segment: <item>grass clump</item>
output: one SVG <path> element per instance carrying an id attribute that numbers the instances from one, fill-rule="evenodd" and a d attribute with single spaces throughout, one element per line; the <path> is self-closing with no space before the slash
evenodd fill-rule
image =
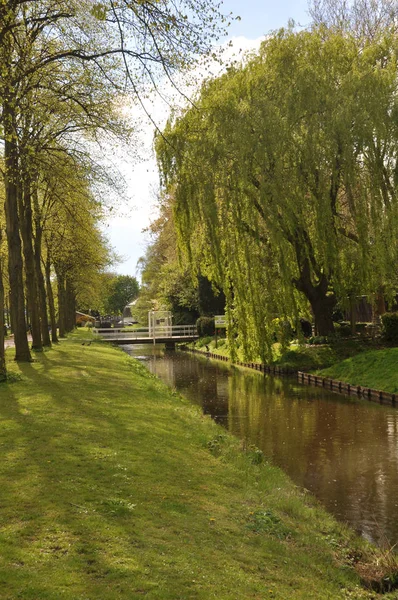
<path id="1" fill-rule="evenodd" d="M 40 353 L 32 364 L 13 364 L 11 350 L 7 351 L 11 369 L 22 380 L 0 385 L 1 437 L 2 460 L 0 466 L 0 597 L 4 600 L 133 600 L 144 597 L 153 600 L 189 600 L 271 598 L 282 600 L 371 599 L 377 592 L 365 590 L 349 556 L 361 556 L 361 565 L 373 564 L 380 554 L 331 518 L 311 497 L 298 489 L 282 472 L 259 457 L 255 448 L 243 446 L 175 392 L 170 391 L 141 365 L 120 350 L 96 341 L 82 345 L 93 334 L 83 330 L 62 342 L 50 352 Z"/>

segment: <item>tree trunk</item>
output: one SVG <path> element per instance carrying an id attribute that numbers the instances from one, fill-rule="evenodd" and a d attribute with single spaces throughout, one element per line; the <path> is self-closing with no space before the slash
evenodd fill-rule
<path id="1" fill-rule="evenodd" d="M 72 284 L 71 283 L 69 278 L 67 276 L 66 281 L 66 329 L 68 333 L 74 330 L 76 326 L 76 299 Z"/>
<path id="2" fill-rule="evenodd" d="M 334 333 L 334 325 L 332 315 L 335 302 L 333 297 L 328 296 L 320 291 L 318 288 L 320 286 L 315 286 L 313 291 L 310 295 L 311 299 L 309 298 L 315 321 L 315 327 L 316 335 L 327 336 Z"/>
<path id="3" fill-rule="evenodd" d="M 5 324 L 4 319 L 4 295 L 3 274 L 3 270 L 2 263 L 0 257 L 0 382 L 4 381 L 7 375 L 5 359 L 5 348 L 4 341 L 5 335 L 4 328 Z M 0 248 L 1 246 L 2 232 L 0 228 Z"/>
<path id="4" fill-rule="evenodd" d="M 42 241 L 42 227 L 40 221 L 39 209 L 37 195 L 37 188 L 35 187 L 33 194 L 33 199 L 35 210 L 35 226 L 34 249 L 34 254 L 35 268 L 38 292 L 39 310 L 39 314 L 40 320 L 42 341 L 44 346 L 51 346 L 51 343 L 49 331 L 49 323 L 47 311 L 47 303 L 45 282 L 41 265 Z"/>
<path id="5" fill-rule="evenodd" d="M 63 274 L 59 268 L 55 267 L 57 279 L 58 301 L 58 319 L 59 333 L 59 337 L 62 338 L 66 337 L 66 297 L 65 282 L 65 278 Z"/>
<path id="6" fill-rule="evenodd" d="M 12 334 L 14 333 L 14 329 L 13 325 L 11 307 L 11 291 L 9 291 L 8 296 L 8 314 L 9 320 L 10 330 Z"/>
<path id="7" fill-rule="evenodd" d="M 40 255 L 38 256 L 35 251 L 35 262 L 37 278 L 38 289 L 39 309 L 40 317 L 41 333 L 43 346 L 50 347 L 51 345 L 51 341 L 49 331 L 49 323 L 47 311 L 47 303 L 45 283 L 43 273 L 41 267 L 41 259 Z"/>
<path id="8" fill-rule="evenodd" d="M 374 317 L 374 321 L 376 322 L 380 322 L 380 319 L 383 314 L 385 314 L 386 310 L 386 303 L 385 299 L 384 290 L 381 286 L 377 292 L 375 299 L 374 307 L 373 311 Z"/>
<path id="9" fill-rule="evenodd" d="M 51 328 L 51 337 L 52 343 L 58 343 L 57 328 L 55 310 L 55 306 L 51 280 L 51 267 L 50 258 L 48 254 L 45 265 L 45 274 L 47 291 L 47 295 L 49 308 Z"/>
<path id="10" fill-rule="evenodd" d="M 4 136 L 4 157 L 5 167 L 4 171 L 6 228 L 9 255 L 8 262 L 12 323 L 14 332 L 15 352 L 15 360 L 20 361 L 31 362 L 31 357 L 28 342 L 25 315 L 23 278 L 23 270 L 18 212 L 18 189 L 17 184 L 19 180 L 18 163 L 18 154 L 14 124 L 15 118 L 11 103 L 12 94 L 4 99 L 3 106 Z"/>
<path id="11" fill-rule="evenodd" d="M 35 262 L 33 247 L 33 228 L 32 215 L 31 192 L 31 179 L 27 172 L 24 173 L 23 192 L 19 197 L 19 211 L 23 244 L 23 250 L 25 262 L 26 284 L 27 303 L 30 311 L 30 326 L 32 337 L 32 350 L 42 351 L 42 345 L 41 330 L 39 314 L 39 309 L 38 288 L 36 275 Z"/>
<path id="12" fill-rule="evenodd" d="M 353 295 L 349 297 L 350 317 L 350 326 L 352 335 L 354 335 L 356 331 L 357 314 L 356 305 L 356 299 Z"/>
<path id="13" fill-rule="evenodd" d="M 328 295 L 328 277 L 323 273 L 320 275 L 318 283 L 314 284 L 311 277 L 311 271 L 309 261 L 306 256 L 301 263 L 300 277 L 293 282 L 298 290 L 304 294 L 310 303 L 313 313 L 315 321 L 315 326 L 316 334 L 322 336 L 327 336 L 334 333 L 334 325 L 332 317 L 335 301 L 333 296 Z"/>

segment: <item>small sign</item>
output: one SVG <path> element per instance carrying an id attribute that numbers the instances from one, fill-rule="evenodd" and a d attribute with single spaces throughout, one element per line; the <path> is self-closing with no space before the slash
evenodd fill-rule
<path id="1" fill-rule="evenodd" d="M 224 315 L 217 315 L 214 317 L 215 321 L 215 328 L 225 328 L 227 327 L 227 323 L 226 316 Z"/>

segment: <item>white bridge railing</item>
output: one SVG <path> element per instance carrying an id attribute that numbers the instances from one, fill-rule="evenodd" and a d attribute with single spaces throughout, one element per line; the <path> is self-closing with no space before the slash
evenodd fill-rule
<path id="1" fill-rule="evenodd" d="M 122 328 L 103 328 L 93 329 L 93 333 L 107 339 L 121 340 L 125 339 L 132 340 L 146 339 L 187 338 L 197 337 L 196 325 L 166 326 L 162 325 L 152 329 L 146 328 L 140 328 L 136 330 L 126 331 Z"/>

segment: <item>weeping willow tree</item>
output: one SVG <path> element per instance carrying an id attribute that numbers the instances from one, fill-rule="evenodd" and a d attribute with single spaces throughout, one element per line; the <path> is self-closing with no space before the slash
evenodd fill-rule
<path id="1" fill-rule="evenodd" d="M 391 288 L 396 281 L 397 229 L 398 218 L 395 186 L 398 173 L 396 144 L 397 136 L 397 41 L 387 37 L 359 43 L 356 37 L 322 29 L 298 33 L 283 30 L 263 44 L 260 53 L 240 68 L 232 68 L 223 76 L 204 85 L 195 106 L 170 119 L 163 136 L 157 139 L 157 153 L 164 184 L 175 196 L 174 211 L 181 245 L 186 249 L 193 264 L 199 264 L 226 293 L 231 336 L 238 333 L 247 356 L 259 355 L 269 359 L 272 343 L 272 322 L 277 316 L 295 322 L 302 311 L 312 309 L 318 334 L 327 335 L 333 331 L 332 313 L 336 298 L 357 293 L 374 293 L 382 286 Z"/>

